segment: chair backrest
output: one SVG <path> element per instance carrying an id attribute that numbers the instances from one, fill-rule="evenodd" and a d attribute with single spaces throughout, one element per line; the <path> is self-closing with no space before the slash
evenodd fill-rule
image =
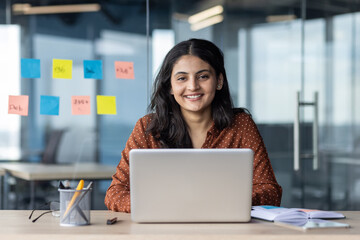
<path id="1" fill-rule="evenodd" d="M 42 158 L 41 162 L 47 164 L 52 164 L 56 163 L 56 158 L 58 149 L 63 135 L 66 130 L 62 129 L 58 130 L 54 130 L 50 133 Z"/>

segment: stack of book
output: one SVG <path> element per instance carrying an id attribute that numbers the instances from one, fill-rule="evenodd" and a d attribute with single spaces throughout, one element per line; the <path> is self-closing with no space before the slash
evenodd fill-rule
<path id="1" fill-rule="evenodd" d="M 288 208 L 272 206 L 263 205 L 261 206 L 253 206 L 251 212 L 251 217 L 264 220 L 276 222 L 283 222 L 300 226 L 307 223 L 309 219 L 340 219 L 346 217 L 342 214 L 337 212 L 329 211 L 317 210 L 294 208 Z"/>

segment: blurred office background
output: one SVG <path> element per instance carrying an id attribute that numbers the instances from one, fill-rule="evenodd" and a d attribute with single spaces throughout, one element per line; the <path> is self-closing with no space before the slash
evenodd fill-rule
<path id="1" fill-rule="evenodd" d="M 248 108 L 257 124 L 266 144 L 276 176 L 283 189 L 282 206 L 340 210 L 360 210 L 360 0 L 354 0 L 181 0 L 5 0 L 0 2 L 0 161 L 20 161 L 41 162 L 39 153 L 45 150 L 55 132 L 60 136 L 54 152 L 54 162 L 58 164 L 73 162 L 98 162 L 116 166 L 120 160 L 120 154 L 136 121 L 147 112 L 153 79 L 167 51 L 178 42 L 194 37 L 211 40 L 223 50 L 234 106 Z M 30 95 L 29 117 L 7 114 L 8 95 Z M 52 58 L 73 60 L 73 80 L 53 79 L 51 70 Z M 20 75 L 20 58 L 36 58 L 41 60 L 41 79 L 23 79 Z M 71 115 L 70 100 L 72 95 L 91 95 L 92 114 L 83 116 Z M 95 95 L 116 95 L 117 115 L 96 115 Z M 60 96 L 60 116 L 39 115 L 40 95 L 51 95 Z M 98 59 L 103 61 L 104 79 L 84 79 L 82 60 Z M 115 79 L 114 61 L 134 61 L 135 80 Z M 110 181 L 103 181 L 97 185 L 95 209 L 104 209 L 103 198 Z M 9 208 L 29 208 L 26 202 L 14 203 L 23 192 L 15 189 L 9 196 Z M 194 15 L 205 10 L 207 15 L 202 19 L 191 20 Z M 14 179 L 12 184 L 25 188 L 27 183 Z M 68 5 L 72 5 L 73 13 L 62 13 Z"/>

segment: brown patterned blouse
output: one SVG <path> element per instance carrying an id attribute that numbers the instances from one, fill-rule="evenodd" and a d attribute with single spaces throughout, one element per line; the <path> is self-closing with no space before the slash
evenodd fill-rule
<path id="1" fill-rule="evenodd" d="M 273 205 L 280 206 L 282 193 L 282 188 L 277 182 L 263 141 L 253 120 L 247 113 L 239 113 L 234 116 L 234 120 L 231 126 L 220 131 L 213 124 L 207 133 L 207 136 L 202 148 L 250 148 L 254 151 L 253 180 L 252 205 Z M 130 196 L 129 173 L 129 152 L 131 149 L 148 148 L 160 148 L 159 142 L 150 134 L 146 133 L 147 126 L 151 119 L 151 115 L 149 114 L 138 120 L 131 134 L 121 155 L 121 160 L 117 167 L 116 172 L 113 176 L 112 182 L 106 193 L 105 200 L 105 204 L 109 210 L 125 212 L 130 212 Z"/>

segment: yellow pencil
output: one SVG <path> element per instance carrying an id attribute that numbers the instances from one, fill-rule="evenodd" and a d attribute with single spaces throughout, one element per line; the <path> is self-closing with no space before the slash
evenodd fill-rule
<path id="1" fill-rule="evenodd" d="M 84 186 L 84 180 L 80 180 L 75 192 L 69 204 L 68 205 L 66 210 L 63 216 L 64 219 L 65 217 L 72 206 L 77 198 L 80 194 L 81 193 L 80 190 L 82 190 Z"/>

